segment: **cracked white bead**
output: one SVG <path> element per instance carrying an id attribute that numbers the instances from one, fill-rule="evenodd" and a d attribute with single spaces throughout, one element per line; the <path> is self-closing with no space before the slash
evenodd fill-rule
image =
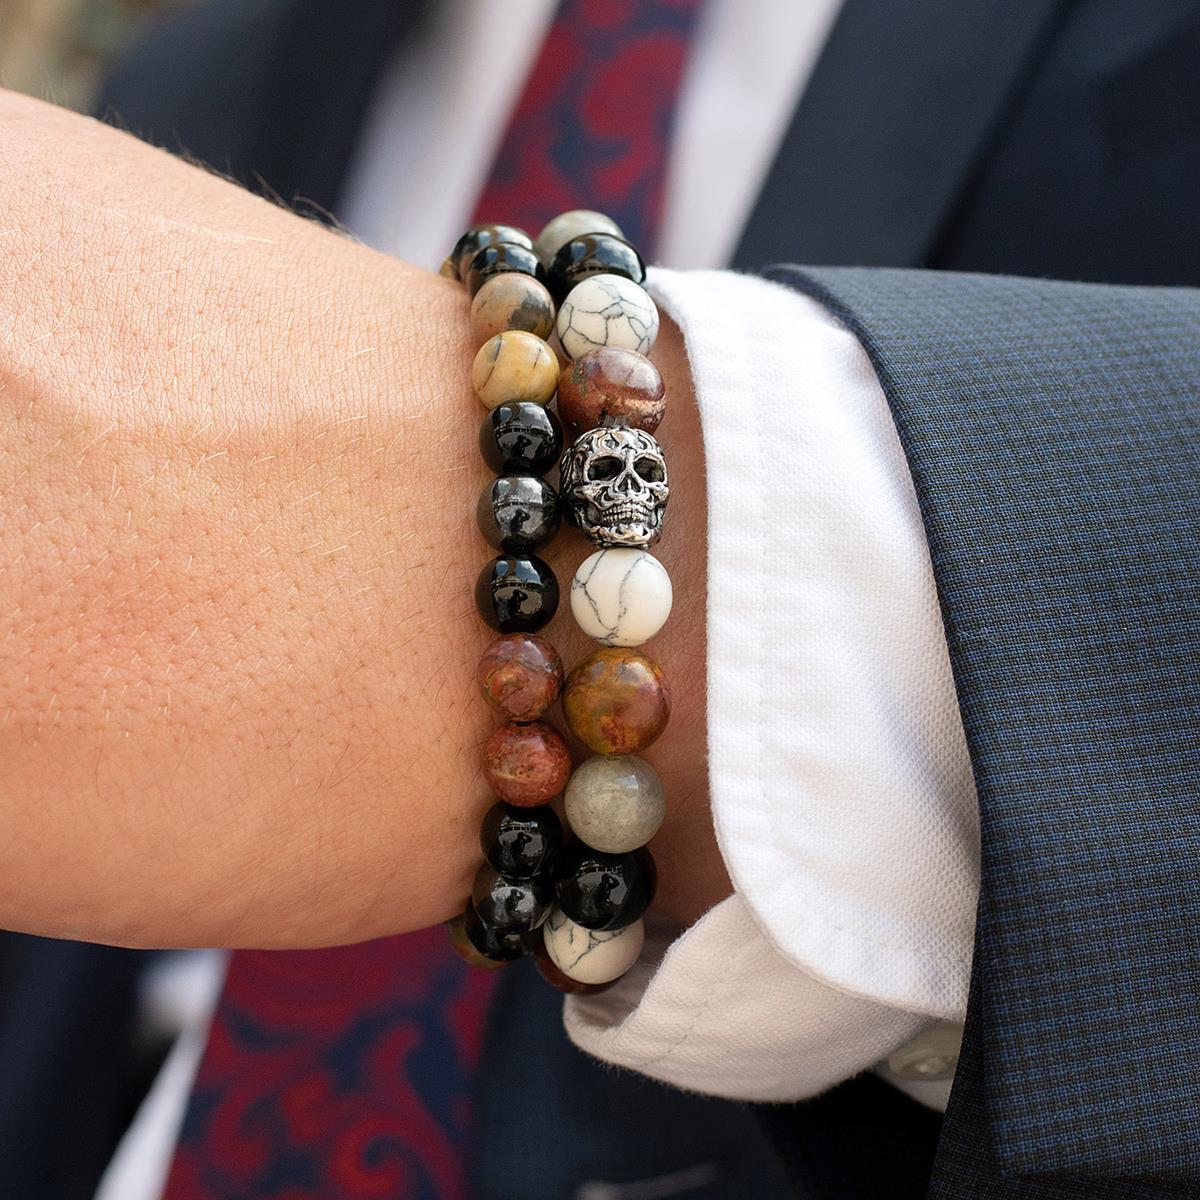
<path id="1" fill-rule="evenodd" d="M 604 984 L 619 978 L 638 960 L 644 941 L 644 925 L 641 919 L 618 931 L 591 931 L 574 922 L 555 905 L 543 925 L 544 942 L 548 955 L 556 967 L 571 979 L 588 984 Z"/>
<path id="2" fill-rule="evenodd" d="M 570 597 L 572 613 L 583 632 L 605 646 L 632 647 L 641 645 L 660 631 L 671 613 L 673 594 L 669 575 L 659 560 L 642 548 L 621 547 L 604 549 L 592 554 L 579 566 L 572 581 Z"/>
<path id="3" fill-rule="evenodd" d="M 647 355 L 655 343 L 659 326 L 657 307 L 644 288 L 624 277 L 611 274 L 596 274 L 584 279 L 570 291 L 560 307 L 556 327 L 563 350 L 572 359 L 588 351 L 612 345 Z"/>

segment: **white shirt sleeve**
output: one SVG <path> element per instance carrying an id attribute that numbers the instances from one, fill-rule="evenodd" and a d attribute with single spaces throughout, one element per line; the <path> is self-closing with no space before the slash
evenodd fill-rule
<path id="1" fill-rule="evenodd" d="M 728 272 L 659 272 L 651 274 L 651 289 L 685 335 L 703 427 L 708 493 L 708 727 L 710 790 L 716 834 L 735 892 L 669 945 L 650 937 L 641 964 L 606 994 L 566 999 L 565 1023 L 572 1040 L 595 1056 L 685 1088 L 746 1100 L 801 1099 L 880 1062 L 932 1027 L 938 1034 L 965 1012 L 978 882 L 978 824 L 974 786 L 923 527 L 909 470 L 878 381 L 858 341 L 815 301 L 773 283 Z M 927 1103 L 944 1104 L 945 1087 L 905 1088 Z"/>

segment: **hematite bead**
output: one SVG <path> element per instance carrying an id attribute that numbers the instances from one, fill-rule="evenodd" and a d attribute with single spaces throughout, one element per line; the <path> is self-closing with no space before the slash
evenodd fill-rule
<path id="1" fill-rule="evenodd" d="M 554 394 L 559 378 L 558 364 L 554 354 L 546 342 L 529 333 L 512 330 L 492 336 L 477 352 L 472 369 L 472 383 L 481 402 L 489 409 L 511 402 L 547 403 Z"/>
<path id="2" fill-rule="evenodd" d="M 550 806 L 518 807 L 502 801 L 493 806 L 484 817 L 480 832 L 480 843 L 486 859 L 497 871 L 511 879 L 521 880 L 549 872 L 561 850 L 563 837 L 562 825 L 555 811 Z"/>
<path id="3" fill-rule="evenodd" d="M 489 863 L 484 863 L 478 871 L 472 888 L 471 903 L 484 928 L 503 933 L 524 933 L 534 930 L 546 919 L 553 897 L 552 881 L 548 875 L 542 875 L 519 881 L 504 877 Z"/>
<path id="4" fill-rule="evenodd" d="M 532 249 L 533 243 L 528 234 L 516 227 L 500 224 L 481 224 L 470 228 L 460 236 L 447 260 L 454 266 L 455 275 L 460 281 L 464 279 L 468 265 L 477 253 L 488 245 L 501 242 L 526 246 Z"/>
<path id="5" fill-rule="evenodd" d="M 632 755 L 610 756 L 597 755 L 585 761 L 571 775 L 565 794 L 565 811 L 569 827 L 585 844 L 603 852 L 617 854 L 630 852 L 648 843 L 660 827 L 666 813 L 666 801 L 662 785 L 654 769 L 642 759 Z"/>
<path id="6" fill-rule="evenodd" d="M 550 541 L 558 531 L 560 520 L 557 492 L 538 475 L 503 475 L 484 487 L 477 504 L 477 521 L 484 538 L 497 549 L 513 553 L 528 553 Z"/>
<path id="7" fill-rule="evenodd" d="M 476 583 L 475 596 L 478 611 L 486 623 L 503 633 L 537 632 L 553 617 L 559 603 L 559 591 L 557 581 L 550 567 L 536 556 L 500 555 L 484 566 Z"/>
<path id="8" fill-rule="evenodd" d="M 483 694 L 492 706 L 511 720 L 522 722 L 536 720 L 555 702 L 561 690 L 563 679 L 563 665 L 559 655 L 552 645 L 533 635 L 525 634 L 503 635 L 492 641 L 482 655 L 477 671 L 477 678 Z"/>
<path id="9" fill-rule="evenodd" d="M 510 723 L 495 730 L 485 743 L 482 752 L 483 774 L 489 785 L 501 799 L 518 806 L 540 805 L 560 794 L 566 786 L 571 770 L 570 752 L 563 737 L 552 727 L 539 721 L 524 724 Z"/>
<path id="10" fill-rule="evenodd" d="M 602 984 L 616 980 L 638 961 L 644 942 L 644 923 L 637 921 L 621 930 L 609 931 L 594 931 L 586 929 L 570 919 L 557 907 L 553 907 L 542 927 L 545 948 L 554 965 L 570 978 L 586 984 Z"/>
<path id="11" fill-rule="evenodd" d="M 644 262 L 634 247 L 622 239 L 606 233 L 588 233 L 571 239 L 558 250 L 547 272 L 547 280 L 550 291 L 556 303 L 560 303 L 574 286 L 590 275 L 609 274 L 625 277 L 638 284 L 643 282 L 646 274 Z"/>
<path id="12" fill-rule="evenodd" d="M 539 259 L 548 267 L 558 250 L 568 241 L 578 236 L 589 233 L 607 233 L 620 237 L 624 236 L 618 225 L 609 217 L 593 210 L 578 209 L 565 212 L 551 219 L 538 234 L 534 247 Z"/>
<path id="13" fill-rule="evenodd" d="M 595 753 L 607 755 L 635 754 L 652 744 L 666 727 L 670 713 L 670 694 L 661 669 L 654 660 L 635 650 L 620 648 L 600 648 L 578 664 L 567 679 L 562 698 L 564 715 L 572 733 Z"/>
<path id="14" fill-rule="evenodd" d="M 603 346 L 614 346 L 648 354 L 654 344 L 659 330 L 658 311 L 651 297 L 641 286 L 622 276 L 611 274 L 595 274 L 587 277 L 573 288 L 561 304 L 555 326 L 564 352 L 571 359 Z"/>
<path id="15" fill-rule="evenodd" d="M 482 458 L 496 474 L 543 474 L 555 466 L 562 451 L 562 430 L 556 415 L 542 405 L 530 402 L 500 404 L 486 416 L 481 424 L 479 441 Z"/>
<path id="16" fill-rule="evenodd" d="M 630 925 L 645 913 L 654 896 L 657 878 L 653 857 L 645 847 L 623 854 L 603 853 L 577 841 L 565 849 L 560 863 L 557 890 L 558 905 L 566 916 L 588 930 L 614 931 Z"/>
<path id="17" fill-rule="evenodd" d="M 472 257 L 463 274 L 463 280 L 469 295 L 473 298 L 488 279 L 505 272 L 516 272 L 533 277 L 540 282 L 545 282 L 545 272 L 530 246 L 513 242 L 496 242 L 482 248 Z"/>
<path id="18" fill-rule="evenodd" d="M 463 914 L 463 929 L 470 942 L 480 954 L 489 959 L 502 963 L 514 961 L 531 952 L 542 930 L 538 927 L 528 930 L 500 930 L 484 922 L 469 899 Z"/>
<path id="19" fill-rule="evenodd" d="M 558 410 L 562 420 L 580 432 L 601 425 L 606 418 L 623 420 L 629 426 L 653 433 L 661 421 L 666 409 L 664 382 L 658 370 L 650 360 L 635 351 L 614 347 L 604 347 L 584 353 L 563 368 L 558 385 Z"/>
<path id="20" fill-rule="evenodd" d="M 530 276 L 514 272 L 507 272 L 488 279 L 475 295 L 471 308 L 472 335 L 478 344 L 499 333 L 514 329 L 531 333 L 540 338 L 548 338 L 554 329 L 555 304 L 546 286 Z"/>

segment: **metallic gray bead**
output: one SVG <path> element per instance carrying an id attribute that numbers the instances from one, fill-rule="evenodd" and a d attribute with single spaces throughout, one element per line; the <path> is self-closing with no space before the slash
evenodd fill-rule
<path id="1" fill-rule="evenodd" d="M 661 782 L 651 766 L 637 756 L 595 756 L 585 761 L 572 774 L 565 793 L 565 813 L 571 829 L 590 848 L 608 853 L 620 854 L 632 851 L 648 843 L 658 830 L 665 816 L 666 800 Z"/>

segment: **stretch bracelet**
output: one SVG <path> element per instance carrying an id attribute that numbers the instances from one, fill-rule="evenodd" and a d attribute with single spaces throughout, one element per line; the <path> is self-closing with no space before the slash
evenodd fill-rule
<path id="1" fill-rule="evenodd" d="M 638 755 L 659 737 L 670 715 L 669 692 L 659 664 L 636 648 L 659 632 L 670 613 L 673 589 L 665 568 L 647 551 L 660 537 L 669 491 L 665 458 L 654 434 L 666 408 L 663 380 L 647 356 L 658 332 L 658 311 L 644 287 L 645 263 L 613 221 L 599 213 L 577 210 L 553 218 L 535 239 L 511 225 L 477 225 L 462 235 L 441 270 L 464 284 L 471 298 L 471 329 L 479 348 L 471 371 L 475 391 L 488 412 L 480 431 L 481 453 L 496 476 L 479 497 L 476 516 L 483 536 L 498 553 L 483 569 L 475 586 L 478 611 L 500 635 L 487 646 L 477 672 L 482 693 L 505 721 L 484 743 L 481 769 L 498 800 L 483 818 L 480 839 L 484 860 L 463 913 L 448 923 L 456 950 L 472 965 L 494 968 L 532 953 L 547 980 L 565 992 L 595 991 L 615 981 L 637 961 L 644 939 L 643 917 L 656 891 L 656 869 L 648 845 L 665 816 L 665 794 L 654 769 Z M 570 588 L 571 611 L 580 627 L 600 645 L 565 678 L 559 652 L 537 635 L 558 609 L 559 587 L 552 570 L 536 553 L 553 539 L 563 518 L 598 548 L 577 569 Z M 574 769 L 567 741 L 544 717 L 559 698 L 566 725 L 591 754 Z M 544 477 L 559 467 L 558 491 Z M 562 795 L 566 829 L 553 805 Z"/>

